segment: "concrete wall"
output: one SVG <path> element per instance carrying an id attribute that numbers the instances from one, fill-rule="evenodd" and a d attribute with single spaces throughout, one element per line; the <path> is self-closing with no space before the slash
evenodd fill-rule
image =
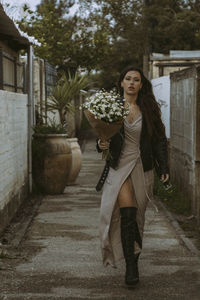
<path id="1" fill-rule="evenodd" d="M 167 138 L 170 138 L 170 80 L 169 76 L 164 76 L 151 80 L 152 85 L 154 94 L 157 101 L 161 106 L 162 120 L 165 126 L 166 130 L 166 134 Z"/>
<path id="2" fill-rule="evenodd" d="M 171 83 L 170 104 L 170 133 L 171 137 L 170 144 L 170 172 L 172 180 L 185 192 L 186 196 L 190 198 L 192 203 L 192 212 L 199 217 L 200 211 L 200 166 L 199 167 L 200 161 L 200 66 L 193 66 L 195 67 L 172 73 L 170 76 Z"/>
<path id="3" fill-rule="evenodd" d="M 28 173 L 27 150 L 27 95 L 0 90 L 0 171 L 0 233 L 9 222 L 14 215 L 20 205 L 27 195 L 28 189 Z"/>

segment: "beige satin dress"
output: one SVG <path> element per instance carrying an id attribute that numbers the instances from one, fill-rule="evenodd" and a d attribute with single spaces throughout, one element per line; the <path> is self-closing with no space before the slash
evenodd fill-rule
<path id="1" fill-rule="evenodd" d="M 125 119 L 124 124 L 125 137 L 122 151 L 117 169 L 110 168 L 108 175 L 103 187 L 100 214 L 100 234 L 103 262 L 104 266 L 109 264 L 115 267 L 117 261 L 124 258 L 121 242 L 120 225 L 120 212 L 117 200 L 118 194 L 122 185 L 126 179 L 130 176 L 132 183 L 138 209 L 137 214 L 137 222 L 141 240 L 143 236 L 145 217 L 145 213 L 148 201 L 150 200 L 153 194 L 153 185 L 154 179 L 153 170 L 144 172 L 140 155 L 140 137 L 142 125 L 142 116 L 140 115 L 133 123 L 129 123 L 127 119 Z M 135 242 L 135 254 L 141 252 L 141 248 L 137 242 Z"/>

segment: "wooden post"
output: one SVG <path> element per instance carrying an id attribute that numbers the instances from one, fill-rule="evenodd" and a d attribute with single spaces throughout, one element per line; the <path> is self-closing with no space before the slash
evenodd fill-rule
<path id="1" fill-rule="evenodd" d="M 164 70 L 163 66 L 159 66 L 159 77 L 163 76 L 164 75 L 164 71 L 163 68 Z"/>
<path id="2" fill-rule="evenodd" d="M 143 55 L 143 72 L 145 77 L 148 78 L 149 76 L 149 55 L 150 54 L 146 53 Z"/>
<path id="3" fill-rule="evenodd" d="M 26 83 L 26 67 L 24 62 L 22 66 L 23 70 L 23 93 L 25 94 L 27 92 Z"/>
<path id="4" fill-rule="evenodd" d="M 144 20 L 145 33 L 144 46 L 143 64 L 143 72 L 145 77 L 149 79 L 149 62 L 150 46 L 148 32 L 148 27 L 149 25 L 147 21 L 147 15 L 146 11 L 145 11 L 143 16 Z M 149 0 L 148 0 L 144 0 L 144 9 L 151 5 Z"/>
<path id="5" fill-rule="evenodd" d="M 48 61 L 44 60 L 44 65 L 45 73 L 44 71 L 45 79 L 45 117 L 44 115 L 45 119 L 45 124 L 47 124 L 47 62 Z"/>
<path id="6" fill-rule="evenodd" d="M 28 61 L 28 171 L 29 189 L 29 193 L 33 192 L 32 191 L 32 136 L 33 132 L 34 118 L 34 107 L 33 88 L 33 59 L 34 55 L 33 48 L 30 44 L 28 50 L 28 58 L 27 63 Z"/>
<path id="7" fill-rule="evenodd" d="M 3 74 L 3 52 L 1 47 L 0 50 L 0 90 L 3 90 L 4 89 Z"/>
<path id="8" fill-rule="evenodd" d="M 16 94 L 17 92 L 17 57 L 14 57 L 14 90 Z"/>
<path id="9" fill-rule="evenodd" d="M 195 152 L 195 191 L 196 189 L 195 195 L 197 203 L 197 222 L 199 226 L 200 224 L 200 184 L 199 186 L 200 178 L 200 66 L 197 66 L 196 87 L 196 111 L 195 130 L 196 139 Z"/>
<path id="10" fill-rule="evenodd" d="M 44 78 L 43 75 L 44 71 L 43 62 L 41 59 L 39 62 L 39 67 L 40 73 L 39 77 L 40 83 L 40 118 L 44 117 L 43 116 L 43 92 L 44 94 L 43 89 L 43 82 Z"/>

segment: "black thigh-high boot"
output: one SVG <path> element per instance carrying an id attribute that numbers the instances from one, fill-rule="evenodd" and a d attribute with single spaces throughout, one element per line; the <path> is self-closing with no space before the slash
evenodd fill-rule
<path id="1" fill-rule="evenodd" d="M 137 208 L 135 207 L 122 207 L 121 209 L 120 207 L 121 221 L 121 238 L 123 251 L 126 264 L 125 284 L 129 285 L 134 285 L 138 283 L 139 281 L 139 277 L 137 263 L 137 259 L 134 254 L 134 242 L 136 239 L 136 218 Z"/>

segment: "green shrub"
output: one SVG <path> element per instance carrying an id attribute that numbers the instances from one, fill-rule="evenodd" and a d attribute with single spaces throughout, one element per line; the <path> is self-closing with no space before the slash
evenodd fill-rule
<path id="1" fill-rule="evenodd" d="M 33 130 L 35 134 L 66 134 L 66 127 L 60 124 L 56 124 L 55 122 L 51 122 L 51 124 L 38 124 L 33 127 Z"/>

